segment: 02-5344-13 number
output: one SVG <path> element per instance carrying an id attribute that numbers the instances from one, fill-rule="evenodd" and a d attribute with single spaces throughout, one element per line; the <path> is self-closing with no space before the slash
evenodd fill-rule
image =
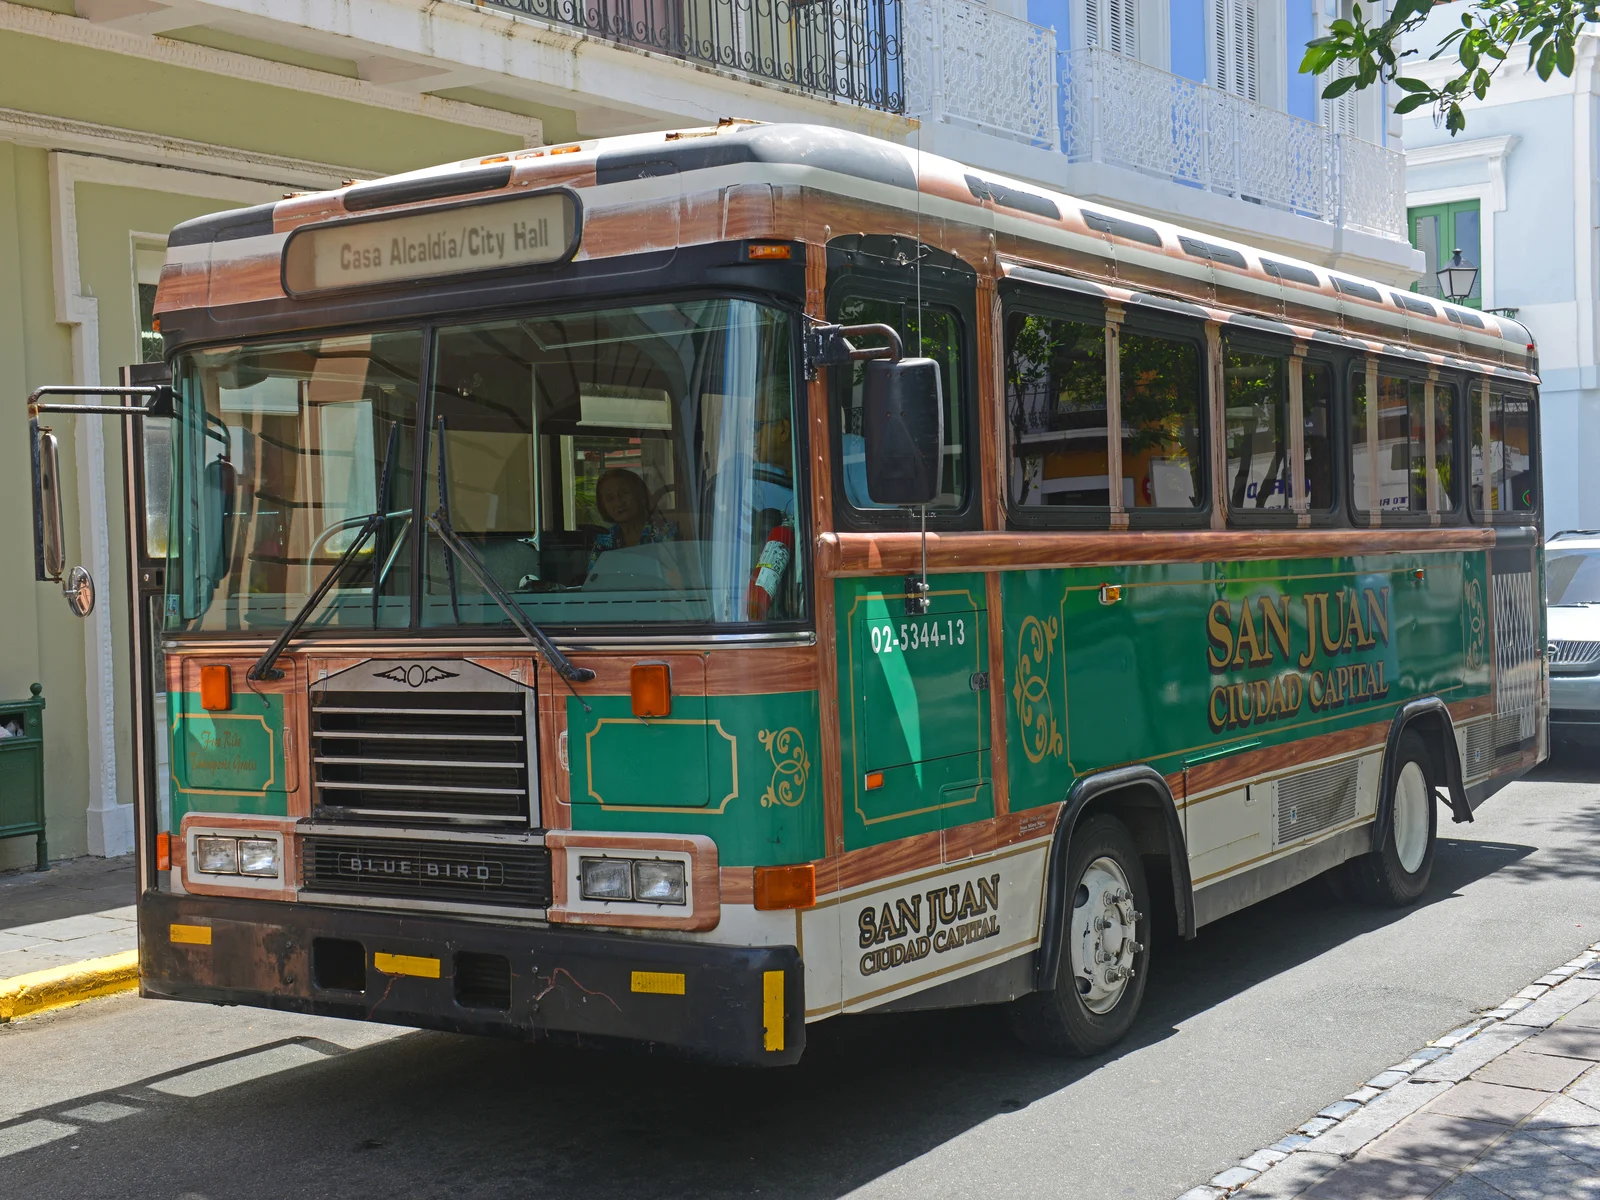
<path id="1" fill-rule="evenodd" d="M 897 627 L 888 623 L 871 625 L 871 640 L 873 653 L 883 654 L 949 645 L 962 646 L 966 640 L 965 622 L 963 618 L 936 619 L 902 623 Z"/>

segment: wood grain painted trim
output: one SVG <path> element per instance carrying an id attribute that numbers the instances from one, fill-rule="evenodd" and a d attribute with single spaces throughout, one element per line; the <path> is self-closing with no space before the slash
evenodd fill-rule
<path id="1" fill-rule="evenodd" d="M 1434 553 L 1492 548 L 1495 538 L 1494 530 L 1466 528 L 1418 529 L 1369 530 L 1223 530 L 1035 533 L 1031 532 L 929 533 L 927 539 L 931 571 L 1012 570 L 1175 562 L 1246 561 L 1368 555 L 1383 553 Z M 819 568 L 834 577 L 905 573 L 918 567 L 921 545 L 918 533 L 845 533 L 828 534 L 819 539 Z"/>

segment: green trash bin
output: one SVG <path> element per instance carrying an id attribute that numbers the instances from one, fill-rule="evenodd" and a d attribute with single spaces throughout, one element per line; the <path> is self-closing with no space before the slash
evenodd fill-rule
<path id="1" fill-rule="evenodd" d="M 45 705 L 40 683 L 31 684 L 32 699 L 13 702 L 0 702 L 0 735 L 0 768 L 0 839 L 33 835 L 37 840 L 37 868 L 42 871 L 48 868 L 44 802 L 42 711 Z"/>

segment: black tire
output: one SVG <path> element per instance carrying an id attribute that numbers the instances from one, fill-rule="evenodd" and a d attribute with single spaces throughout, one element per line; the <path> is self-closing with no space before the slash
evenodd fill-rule
<path id="1" fill-rule="evenodd" d="M 1342 864 L 1343 883 L 1354 898 L 1374 906 L 1405 907 L 1419 899 L 1429 883 L 1435 859 L 1438 808 L 1433 757 L 1424 741 L 1415 731 L 1408 731 L 1400 738 L 1387 796 L 1379 807 L 1388 811 L 1378 848 Z M 1413 767 L 1421 772 L 1425 818 L 1404 815 L 1406 805 L 1400 793 L 1415 786 L 1415 776 L 1407 777 Z M 1409 825 L 1415 837 L 1418 819 L 1425 819 L 1425 843 L 1419 862 L 1415 855 L 1415 846 L 1403 827 Z"/>
<path id="2" fill-rule="evenodd" d="M 1013 1031 L 1030 1048 L 1054 1054 L 1086 1056 L 1103 1052 L 1122 1038 L 1135 1020 L 1148 979 L 1151 899 L 1145 872 L 1134 842 L 1126 827 L 1115 818 L 1101 814 L 1084 819 L 1074 832 L 1067 857 L 1067 879 L 1076 884 L 1069 896 L 1055 989 L 1022 996 L 1008 1007 Z M 1081 967 L 1084 954 L 1074 943 L 1074 913 L 1092 903 L 1089 885 L 1083 882 L 1091 866 L 1103 859 L 1110 859 L 1125 878 L 1132 900 L 1118 906 L 1119 961 L 1129 951 L 1132 976 L 1124 981 L 1110 1008 L 1096 1012 L 1079 989 L 1085 985 L 1074 965 Z M 1122 919 L 1131 910 L 1131 925 Z"/>

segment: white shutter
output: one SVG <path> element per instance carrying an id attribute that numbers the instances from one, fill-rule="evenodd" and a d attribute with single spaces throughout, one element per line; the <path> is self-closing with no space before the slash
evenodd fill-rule
<path id="1" fill-rule="evenodd" d="M 1358 133 L 1357 91 L 1351 90 L 1332 100 L 1321 100 L 1322 122 L 1331 132 L 1354 135 Z M 1319 90 L 1336 79 L 1355 74 L 1357 69 L 1349 60 L 1339 60 L 1332 71 L 1319 78 Z"/>
<path id="2" fill-rule="evenodd" d="M 1088 43 L 1130 57 L 1137 57 L 1136 0 L 1085 0 L 1085 30 Z"/>
<path id="3" fill-rule="evenodd" d="M 1211 10 L 1214 83 L 1218 88 L 1254 101 L 1259 99 L 1259 33 L 1258 0 L 1212 0 Z"/>

